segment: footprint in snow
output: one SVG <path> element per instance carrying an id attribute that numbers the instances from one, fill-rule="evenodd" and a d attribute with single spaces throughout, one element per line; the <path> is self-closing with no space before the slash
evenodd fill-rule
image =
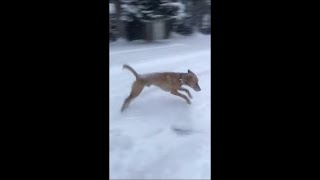
<path id="1" fill-rule="evenodd" d="M 126 150 L 131 149 L 134 145 L 133 139 L 126 135 L 124 135 L 119 131 L 112 131 L 115 133 L 111 133 L 110 136 L 110 143 L 109 150 L 112 151 L 117 150 L 115 149 L 122 150 Z"/>
<path id="2" fill-rule="evenodd" d="M 173 127 L 171 128 L 176 134 L 181 135 L 189 135 L 193 133 L 193 130 L 191 129 L 183 129 L 181 128 Z"/>

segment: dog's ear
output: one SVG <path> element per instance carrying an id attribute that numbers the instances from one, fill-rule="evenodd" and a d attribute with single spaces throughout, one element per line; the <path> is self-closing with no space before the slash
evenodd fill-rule
<path id="1" fill-rule="evenodd" d="M 188 73 L 190 73 L 195 74 L 189 69 L 188 68 Z"/>

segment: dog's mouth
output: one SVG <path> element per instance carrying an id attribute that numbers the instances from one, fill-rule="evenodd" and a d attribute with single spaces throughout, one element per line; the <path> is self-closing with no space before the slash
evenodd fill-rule
<path id="1" fill-rule="evenodd" d="M 197 84 L 192 88 L 196 91 L 201 91 L 201 89 L 199 85 Z"/>

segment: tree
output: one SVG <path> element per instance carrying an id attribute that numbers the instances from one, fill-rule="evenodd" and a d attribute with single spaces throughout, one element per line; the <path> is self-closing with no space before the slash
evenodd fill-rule
<path id="1" fill-rule="evenodd" d="M 199 29 L 200 32 L 204 34 L 210 34 L 211 32 L 211 18 L 209 14 L 206 14 L 202 16 L 202 20 L 201 25 Z"/>
<path id="2" fill-rule="evenodd" d="M 122 11 L 121 20 L 131 22 L 135 20 L 142 21 L 149 21 L 162 19 L 180 19 L 185 15 L 184 12 L 184 7 L 182 3 L 178 1 L 172 0 L 121 0 L 121 5 Z"/>
<path id="3" fill-rule="evenodd" d="M 202 32 L 204 34 L 211 34 L 211 0 L 206 0 L 204 4 L 204 11 L 202 15 L 202 19 L 201 22 L 199 29 L 201 33 Z"/>
<path id="4" fill-rule="evenodd" d="M 119 36 L 119 34 L 117 26 L 117 20 L 115 12 L 115 7 L 113 3 L 109 3 L 109 40 L 111 41 L 115 41 Z"/>
<path id="5" fill-rule="evenodd" d="M 210 21 L 211 13 L 211 0 L 192 0 L 193 4 L 192 19 L 192 23 L 195 28 L 201 32 L 202 32 L 203 27 L 204 28 L 208 29 L 209 26 L 211 30 L 211 19 Z M 204 24 L 206 25 L 203 25 Z"/>
<path id="6" fill-rule="evenodd" d="M 183 0 L 181 1 L 184 5 L 184 10 L 185 16 L 184 14 L 183 18 L 175 20 L 174 24 L 173 22 L 174 27 L 173 27 L 175 32 L 176 32 L 183 35 L 189 35 L 193 33 L 192 15 L 193 2 L 190 0 Z"/>

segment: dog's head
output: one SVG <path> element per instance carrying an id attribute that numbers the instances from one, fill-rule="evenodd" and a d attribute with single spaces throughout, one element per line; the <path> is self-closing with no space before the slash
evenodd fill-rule
<path id="1" fill-rule="evenodd" d="M 196 91 L 201 91 L 201 89 L 198 83 L 198 79 L 196 75 L 190 70 L 188 70 L 188 72 L 185 78 L 185 84 L 192 88 Z"/>

